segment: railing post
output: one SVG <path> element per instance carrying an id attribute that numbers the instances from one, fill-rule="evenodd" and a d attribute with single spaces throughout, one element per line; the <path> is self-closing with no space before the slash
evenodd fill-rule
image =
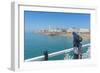
<path id="1" fill-rule="evenodd" d="M 78 55 L 79 57 L 77 58 L 82 59 L 82 44 L 80 43 L 78 50 Z"/>
<path id="2" fill-rule="evenodd" d="M 48 51 L 44 51 L 44 60 L 47 61 L 48 59 Z"/>

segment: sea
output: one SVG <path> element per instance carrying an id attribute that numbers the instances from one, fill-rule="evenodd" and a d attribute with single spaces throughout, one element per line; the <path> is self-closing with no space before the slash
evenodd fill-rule
<path id="1" fill-rule="evenodd" d="M 48 51 L 48 54 L 51 53 L 63 50 L 68 49 L 73 47 L 73 38 L 72 37 L 62 36 L 58 35 L 60 36 L 56 35 L 54 36 L 50 36 L 42 34 L 30 32 L 24 32 L 24 60 L 40 56 L 44 54 L 44 51 Z M 64 59 L 64 55 L 59 55 L 57 56 L 54 57 L 48 59 L 50 60 L 63 60 Z M 90 43 L 90 39 L 83 39 L 82 44 L 86 44 Z M 83 50 L 84 52 L 87 50 Z M 70 54 L 72 55 L 72 51 Z"/>

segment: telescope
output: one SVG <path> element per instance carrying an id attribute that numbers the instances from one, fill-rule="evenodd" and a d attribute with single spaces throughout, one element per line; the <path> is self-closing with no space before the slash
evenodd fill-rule
<path id="1" fill-rule="evenodd" d="M 82 59 L 82 46 L 81 41 L 82 43 L 82 37 L 78 34 L 75 32 L 73 32 L 73 41 L 74 53 L 74 59 Z"/>

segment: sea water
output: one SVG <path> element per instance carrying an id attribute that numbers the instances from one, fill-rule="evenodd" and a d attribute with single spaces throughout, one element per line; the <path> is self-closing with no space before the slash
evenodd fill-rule
<path id="1" fill-rule="evenodd" d="M 30 32 L 25 32 L 24 35 L 24 58 L 25 60 L 28 59 L 43 55 L 44 51 L 48 51 L 48 53 L 50 53 L 60 51 L 66 49 L 72 48 L 73 46 L 73 38 L 72 37 L 62 36 L 50 36 L 42 34 Z M 51 60 L 63 60 L 64 59 L 64 55 L 60 55 L 56 56 L 48 59 Z M 90 40 L 88 39 L 83 39 L 82 45 L 83 44 L 91 43 L 90 42 Z"/>

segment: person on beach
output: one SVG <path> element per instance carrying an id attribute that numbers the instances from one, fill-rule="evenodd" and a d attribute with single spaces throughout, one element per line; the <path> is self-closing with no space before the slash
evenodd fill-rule
<path id="1" fill-rule="evenodd" d="M 81 41 L 82 43 L 82 37 L 81 37 L 75 32 L 71 33 L 73 34 L 73 49 L 74 55 L 74 59 L 82 59 L 82 46 Z"/>

